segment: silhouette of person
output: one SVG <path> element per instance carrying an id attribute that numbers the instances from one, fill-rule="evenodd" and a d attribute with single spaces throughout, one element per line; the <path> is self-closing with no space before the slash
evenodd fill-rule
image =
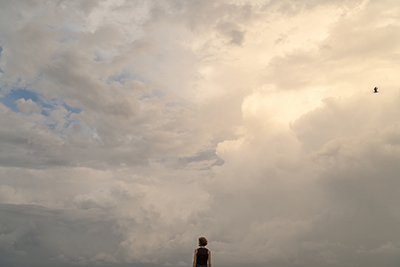
<path id="1" fill-rule="evenodd" d="M 375 87 L 374 89 L 374 93 L 378 93 L 378 87 Z"/>
<path id="2" fill-rule="evenodd" d="M 205 247 L 208 243 L 207 239 L 204 237 L 199 237 L 199 244 L 200 248 L 199 248 L 194 251 L 194 256 L 193 267 L 211 267 L 211 252 L 206 248 Z"/>

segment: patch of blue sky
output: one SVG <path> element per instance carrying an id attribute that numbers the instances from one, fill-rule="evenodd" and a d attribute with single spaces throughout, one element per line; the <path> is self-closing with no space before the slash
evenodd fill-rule
<path id="1" fill-rule="evenodd" d="M 54 122 L 55 123 L 46 123 L 45 125 L 52 130 L 54 130 L 58 124 Z"/>
<path id="2" fill-rule="evenodd" d="M 111 49 L 103 50 L 100 49 L 95 51 L 94 54 L 95 57 L 92 59 L 95 61 L 112 61 L 118 54 L 118 53 L 115 49 Z"/>
<path id="3" fill-rule="evenodd" d="M 121 72 L 121 73 L 117 75 L 109 76 L 108 79 L 107 83 L 110 84 L 113 82 L 117 82 L 124 85 L 126 84 L 126 82 L 135 80 L 143 83 L 147 83 L 146 79 L 140 75 L 139 74 L 132 72 L 134 71 L 130 69 L 126 69 Z M 158 88 L 154 89 L 153 89 L 151 93 L 145 93 L 137 99 L 142 100 L 148 98 L 156 97 L 161 98 L 165 96 L 166 94 L 164 90 Z"/>
<path id="4" fill-rule="evenodd" d="M 72 118 L 74 119 L 69 119 L 64 123 L 63 128 L 64 129 L 68 128 L 71 124 L 75 123 L 79 123 L 79 120 L 76 118 Z M 69 117 L 70 116 L 66 117 L 69 118 Z"/>
<path id="5" fill-rule="evenodd" d="M 66 104 L 67 103 L 62 103 L 62 106 L 69 112 L 67 117 L 69 117 L 71 114 L 76 113 L 74 114 L 79 114 L 83 111 L 80 108 L 72 107 Z"/>
<path id="6" fill-rule="evenodd" d="M 134 79 L 138 77 L 133 77 L 132 73 L 130 71 L 126 70 L 123 71 L 123 72 L 117 75 L 111 76 L 109 77 L 108 82 L 109 83 L 113 82 L 117 82 L 123 84 L 127 83 L 126 82 Z"/>
<path id="7" fill-rule="evenodd" d="M 64 129 L 68 128 L 71 124 L 75 123 L 79 123 L 79 119 L 75 117 L 72 117 L 71 119 L 70 115 L 74 113 L 73 112 L 69 112 L 68 114 L 63 117 L 63 121 L 60 121 L 56 119 L 51 116 L 51 111 L 56 109 L 56 106 L 60 106 L 57 104 L 52 110 L 46 109 L 42 113 L 42 115 L 45 111 L 47 115 L 46 122 L 43 124 L 46 126 L 50 129 L 52 130 L 56 130 L 56 127 L 62 123 L 62 127 L 58 129 L 60 132 L 60 134 L 63 134 Z"/>
<path id="8" fill-rule="evenodd" d="M 45 110 L 47 109 L 42 109 L 41 115 L 42 114 L 44 116 L 49 117 L 50 115 L 49 111 Z"/>
<path id="9" fill-rule="evenodd" d="M 19 99 L 24 98 L 22 99 L 27 100 L 31 99 L 34 102 L 39 104 L 42 106 L 49 106 L 43 101 L 41 99 L 40 95 L 34 92 L 24 89 L 19 89 L 17 90 L 13 90 L 9 93 L 0 99 L 0 102 L 11 109 L 15 112 L 19 112 L 19 110 L 16 101 Z"/>
<path id="10" fill-rule="evenodd" d="M 2 78 L 0 81 L 0 98 L 4 98 L 7 95 L 13 90 L 20 88 L 26 88 L 27 85 L 26 84 L 20 77 L 13 77 L 5 73 L 4 76 L 4 80 L 2 74 Z"/>
<path id="11" fill-rule="evenodd" d="M 80 108 L 72 107 L 63 102 L 57 99 L 52 99 L 50 102 L 45 100 L 45 99 L 41 94 L 25 89 L 19 89 L 15 90 L 12 90 L 7 94 L 4 97 L 0 98 L 0 102 L 15 112 L 20 112 L 17 105 L 16 101 L 22 98 L 26 101 L 30 99 L 37 104 L 42 107 L 42 115 L 49 117 L 52 110 L 56 110 L 58 105 L 62 105 L 68 112 L 68 118 L 72 113 L 80 114 L 82 110 Z"/>
<path id="12" fill-rule="evenodd" d="M 2 54 L 1 56 L 3 49 L 1 45 L 0 48 L 0 60 L 1 58 Z M 0 73 L 4 74 L 2 73 L 4 73 L 0 67 Z"/>
<path id="13" fill-rule="evenodd" d="M 8 91 L 3 97 L 0 97 L 0 102 L 11 109 L 13 111 L 20 114 L 20 111 L 17 104 L 17 100 L 22 99 L 26 101 L 31 100 L 39 106 L 41 106 L 42 110 L 41 114 L 46 117 L 46 122 L 43 124 L 50 129 L 55 130 L 60 123 L 52 117 L 52 111 L 59 109 L 62 107 L 67 110 L 67 114 L 64 116 L 64 120 L 62 129 L 66 129 L 72 124 L 79 123 L 79 119 L 71 114 L 79 114 L 83 111 L 79 108 L 70 106 L 60 99 L 56 99 L 46 100 L 44 96 L 40 94 L 33 91 L 28 90 L 26 88 L 22 89 L 11 90 L 9 93 Z M 1 87 L 0 90 L 1 93 Z"/>

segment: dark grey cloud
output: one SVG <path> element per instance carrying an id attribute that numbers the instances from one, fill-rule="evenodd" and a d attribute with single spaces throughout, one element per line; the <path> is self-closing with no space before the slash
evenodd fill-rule
<path id="1" fill-rule="evenodd" d="M 53 210 L 38 206 L 30 205 L 21 205 L 1 204 L 1 218 L 2 232 L 1 243 L 2 251 L 7 252 L 8 256 L 2 257 L 3 265 L 7 260 L 13 267 L 14 261 L 27 264 L 30 260 L 33 260 L 33 264 L 47 262 L 47 266 L 53 266 L 57 265 L 59 259 L 72 260 L 69 264 L 74 263 L 78 263 L 80 257 L 84 257 L 85 264 L 89 263 L 91 258 L 96 256 L 99 251 L 110 254 L 114 254 L 118 249 L 118 245 L 121 239 L 116 221 L 109 217 L 106 213 L 94 210 L 77 211 L 59 210 Z"/>

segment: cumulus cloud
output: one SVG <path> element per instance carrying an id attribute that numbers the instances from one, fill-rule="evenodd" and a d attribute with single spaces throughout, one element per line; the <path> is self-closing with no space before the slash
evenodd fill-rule
<path id="1" fill-rule="evenodd" d="M 30 99 L 26 100 L 22 98 L 16 101 L 17 105 L 21 112 L 25 115 L 27 115 L 31 113 L 41 113 L 41 109 L 40 106 L 39 106 Z"/>
<path id="2" fill-rule="evenodd" d="M 210 1 L 37 1 L 3 2 L 0 16 L 0 264 L 7 266 L 77 266 L 81 265 L 122 266 L 190 266 L 199 235 L 208 237 L 213 263 L 222 266 L 397 266 L 400 254 L 398 178 L 400 149 L 398 66 L 399 40 L 396 33 L 399 25 L 398 8 L 394 1 L 236 1 L 232 0 Z M 380 89 L 378 95 L 372 92 L 376 85 Z"/>

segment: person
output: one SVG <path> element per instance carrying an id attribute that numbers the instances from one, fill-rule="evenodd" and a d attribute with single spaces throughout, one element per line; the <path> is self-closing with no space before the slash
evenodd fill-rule
<path id="1" fill-rule="evenodd" d="M 205 247 L 208 243 L 207 239 L 204 237 L 200 237 L 199 240 L 199 244 L 200 248 L 196 249 L 194 252 L 194 256 L 193 267 L 211 267 L 211 252 L 206 248 Z"/>

